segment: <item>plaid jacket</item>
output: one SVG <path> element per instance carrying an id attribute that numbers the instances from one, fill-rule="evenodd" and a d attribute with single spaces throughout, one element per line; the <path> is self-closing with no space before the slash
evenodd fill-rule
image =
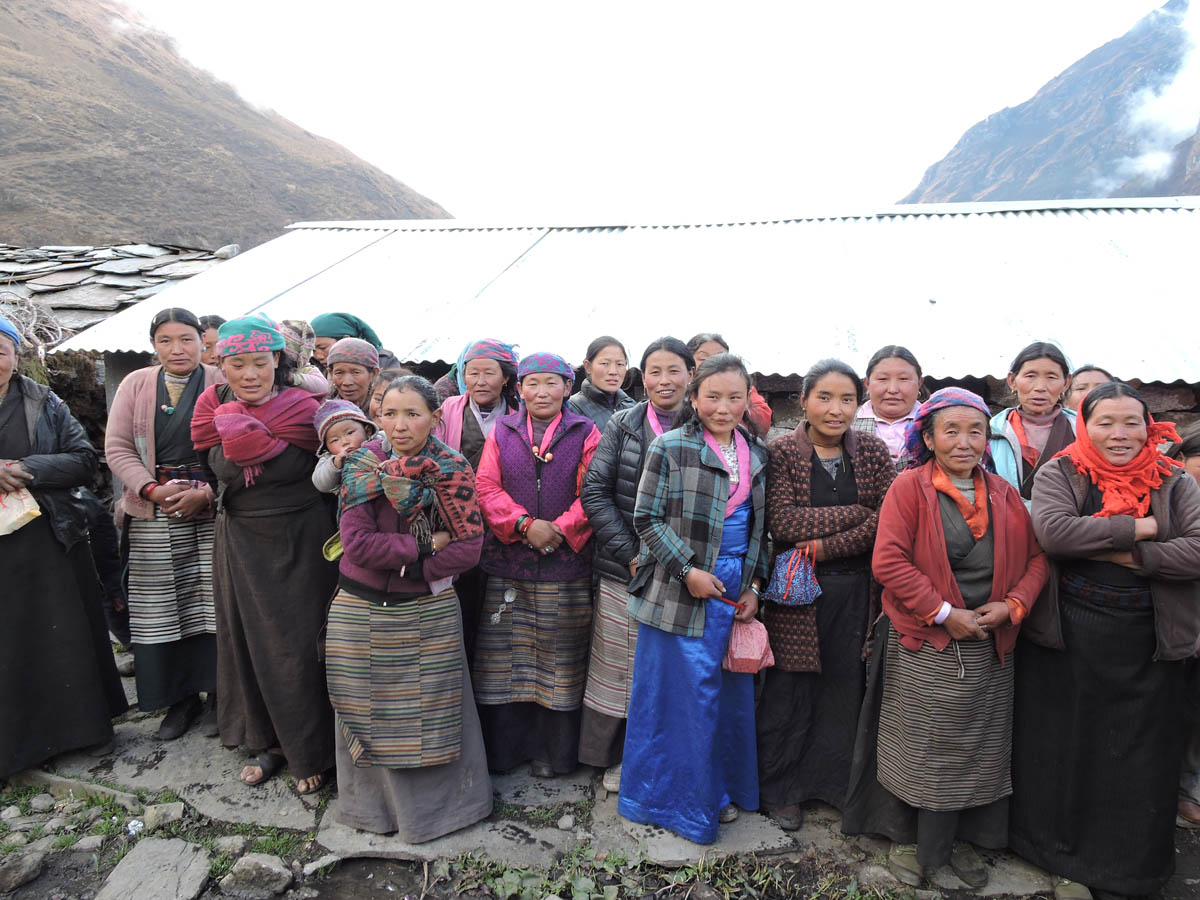
<path id="1" fill-rule="evenodd" d="M 692 423 L 659 436 L 649 445 L 634 512 L 634 527 L 642 541 L 641 564 L 630 588 L 629 614 L 638 621 L 673 634 L 694 637 L 703 635 L 706 604 L 692 597 L 677 575 L 689 561 L 696 568 L 712 572 L 718 554 L 730 484 L 723 462 L 704 440 L 698 423 Z M 736 596 L 746 589 L 753 577 L 768 577 L 768 550 L 765 538 L 766 450 L 746 432 L 751 452 L 752 515 L 748 550 Z"/>

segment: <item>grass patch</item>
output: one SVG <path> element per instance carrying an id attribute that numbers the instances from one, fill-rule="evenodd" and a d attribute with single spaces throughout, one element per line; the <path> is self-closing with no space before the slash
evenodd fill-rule
<path id="1" fill-rule="evenodd" d="M 299 833 L 276 828 L 263 828 L 258 831 L 256 838 L 251 848 L 251 852 L 270 854 L 286 859 L 297 857 L 305 837 Z"/>
<path id="2" fill-rule="evenodd" d="M 181 802 L 182 797 L 170 790 L 164 790 L 155 797 L 153 802 L 156 804 L 164 804 L 177 802 Z"/>
<path id="3" fill-rule="evenodd" d="M 544 806 L 535 806 L 529 807 L 518 805 L 496 798 L 491 819 L 517 820 L 535 827 L 544 828 L 556 827 L 559 820 L 565 815 L 570 815 L 574 818 L 576 826 L 588 825 L 595 801 L 592 797 L 573 802 Z"/>
<path id="4" fill-rule="evenodd" d="M 11 786 L 0 794 L 0 808 L 6 808 L 10 806 L 17 806 L 20 810 L 22 816 L 28 816 L 32 814 L 30 802 L 34 797 L 43 792 L 39 786 Z"/>
<path id="5" fill-rule="evenodd" d="M 106 837 L 113 837 L 124 833 L 125 829 L 124 816 L 103 816 L 92 825 L 91 834 L 100 835 Z"/>
<path id="6" fill-rule="evenodd" d="M 30 828 L 28 832 L 28 837 L 31 842 L 43 837 L 45 824 L 39 823 Z"/>
<path id="7" fill-rule="evenodd" d="M 209 877 L 213 882 L 218 881 L 228 874 L 232 868 L 235 861 L 234 857 L 226 853 L 215 853 L 210 860 Z"/>
<path id="8" fill-rule="evenodd" d="M 54 840 L 52 845 L 54 849 L 65 849 L 75 844 L 79 839 L 77 835 L 70 833 L 64 833 L 57 836 Z"/>

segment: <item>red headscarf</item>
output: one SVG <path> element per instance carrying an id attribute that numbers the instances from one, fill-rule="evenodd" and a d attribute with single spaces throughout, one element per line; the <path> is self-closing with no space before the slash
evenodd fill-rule
<path id="1" fill-rule="evenodd" d="M 1102 509 L 1093 515 L 1100 518 L 1126 514 L 1140 519 L 1147 514 L 1150 504 L 1150 492 L 1160 487 L 1165 475 L 1169 475 L 1173 467 L 1183 465 L 1178 461 L 1164 456 L 1157 448 L 1161 442 L 1179 440 L 1174 424 L 1169 422 L 1157 423 L 1149 416 L 1146 443 L 1138 454 L 1126 465 L 1116 466 L 1109 462 L 1090 440 L 1082 414 L 1078 414 L 1076 424 L 1076 440 L 1054 457 L 1069 457 L 1079 472 L 1086 474 L 1101 492 L 1103 500 Z"/>

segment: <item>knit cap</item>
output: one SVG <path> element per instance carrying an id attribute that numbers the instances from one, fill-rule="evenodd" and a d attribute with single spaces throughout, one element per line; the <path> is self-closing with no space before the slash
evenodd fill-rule
<path id="1" fill-rule="evenodd" d="M 314 423 L 321 445 L 324 446 L 327 432 L 335 424 L 346 421 L 357 421 L 365 426 L 368 438 L 376 432 L 377 427 L 361 409 L 361 408 L 352 402 L 340 399 L 329 399 L 320 406 L 315 415 Z"/>
<path id="2" fill-rule="evenodd" d="M 327 369 L 337 363 L 356 364 L 368 368 L 379 369 L 380 365 L 378 350 L 368 341 L 356 338 L 347 337 L 339 340 L 330 348 L 325 364 Z"/>

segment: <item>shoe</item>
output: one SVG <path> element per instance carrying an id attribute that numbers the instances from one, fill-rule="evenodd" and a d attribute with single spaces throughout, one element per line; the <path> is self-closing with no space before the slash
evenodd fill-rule
<path id="1" fill-rule="evenodd" d="M 202 735 L 211 738 L 219 737 L 219 727 L 217 715 L 217 695 L 211 692 L 208 696 L 203 713 L 200 717 L 199 722 L 199 728 Z"/>
<path id="2" fill-rule="evenodd" d="M 610 793 L 619 793 L 622 765 L 619 763 L 608 768 L 603 775 L 602 784 L 603 788 Z"/>
<path id="3" fill-rule="evenodd" d="M 973 846 L 967 843 L 957 843 L 953 848 L 950 858 L 950 866 L 959 879 L 972 888 L 980 888 L 986 885 L 989 879 L 988 868 Z"/>
<path id="4" fill-rule="evenodd" d="M 198 696 L 193 695 L 172 705 L 161 723 L 157 732 L 157 737 L 162 740 L 174 740 L 183 735 L 200 715 L 202 711 L 202 704 Z"/>
<path id="5" fill-rule="evenodd" d="M 109 755 L 116 749 L 115 737 L 105 742 L 99 743 L 85 749 L 88 756 L 97 758 Z"/>
<path id="6" fill-rule="evenodd" d="M 530 772 L 533 777 L 546 779 L 555 777 L 555 773 L 552 767 L 549 763 L 538 760 L 533 760 L 530 765 Z"/>
<path id="7" fill-rule="evenodd" d="M 804 814 L 799 804 L 790 804 L 771 811 L 769 815 L 783 831 L 798 831 L 803 823 Z"/>
<path id="8" fill-rule="evenodd" d="M 897 880 L 910 887 L 918 887 L 922 884 L 924 877 L 924 869 L 918 861 L 915 845 L 893 843 L 889 849 L 886 867 Z"/>
<path id="9" fill-rule="evenodd" d="M 1083 884 L 1064 878 L 1060 878 L 1055 881 L 1054 890 L 1055 900 L 1094 900 L 1092 892 Z"/>
<path id="10" fill-rule="evenodd" d="M 718 819 L 720 824 L 728 824 L 737 820 L 739 816 L 739 810 L 734 804 L 730 803 L 723 807 L 719 812 Z"/>
<path id="11" fill-rule="evenodd" d="M 1200 828 L 1200 805 L 1190 800 L 1182 798 L 1178 801 L 1176 823 L 1177 827 L 1189 829 L 1195 829 Z"/>

